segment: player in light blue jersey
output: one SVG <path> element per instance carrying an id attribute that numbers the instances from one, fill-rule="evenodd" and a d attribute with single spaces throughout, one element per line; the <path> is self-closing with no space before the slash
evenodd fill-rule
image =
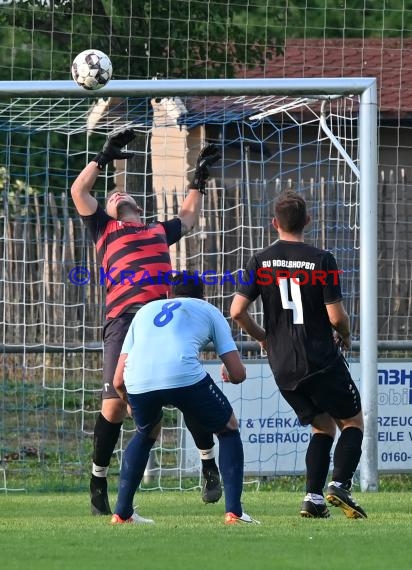
<path id="1" fill-rule="evenodd" d="M 173 405 L 204 428 L 216 434 L 219 440 L 219 464 L 225 492 L 225 524 L 248 523 L 258 522 L 242 511 L 241 499 L 243 485 L 244 457 L 238 422 L 229 401 L 202 366 L 200 353 L 210 341 L 225 366 L 224 374 L 228 381 L 237 384 L 245 381 L 246 371 L 232 337 L 229 325 L 220 311 L 203 299 L 203 284 L 198 275 L 183 272 L 172 278 L 172 299 L 153 301 L 141 308 L 132 321 L 124 342 L 114 378 L 114 385 L 120 397 L 128 404 L 137 428 L 124 453 L 120 475 L 118 497 L 111 523 L 145 523 L 154 521 L 139 516 L 133 509 L 133 499 L 144 473 L 151 449 L 160 431 L 163 406 Z"/>

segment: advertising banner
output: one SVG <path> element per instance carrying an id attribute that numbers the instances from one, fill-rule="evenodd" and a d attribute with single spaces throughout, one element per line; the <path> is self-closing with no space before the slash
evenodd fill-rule
<path id="1" fill-rule="evenodd" d="M 311 436 L 311 429 L 300 425 L 293 411 L 280 395 L 266 360 L 247 362 L 247 380 L 241 385 L 224 384 L 220 379 L 220 363 L 207 363 L 205 367 L 212 377 L 227 396 L 233 407 L 239 421 L 245 456 L 245 474 L 266 476 L 305 473 L 305 452 Z M 400 472 L 412 469 L 412 363 L 403 361 L 394 362 L 388 361 L 379 361 L 377 378 L 378 390 L 378 422 L 377 428 L 378 451 L 378 471 Z M 197 470 L 199 465 L 199 457 L 190 434 L 186 432 L 186 452 L 184 456 L 186 468 Z M 351 375 L 360 390 L 360 363 L 354 362 L 350 364 Z"/>

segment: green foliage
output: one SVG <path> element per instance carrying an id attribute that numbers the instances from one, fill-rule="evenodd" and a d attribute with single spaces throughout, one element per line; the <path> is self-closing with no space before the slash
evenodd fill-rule
<path id="1" fill-rule="evenodd" d="M 28 215 L 28 209 L 27 204 L 21 205 L 20 198 L 22 196 L 26 197 L 31 196 L 35 193 L 35 189 L 27 184 L 19 178 L 14 178 L 11 180 L 9 173 L 5 167 L 0 166 L 0 212 L 7 212 L 8 217 L 11 219 Z"/>
<path id="2" fill-rule="evenodd" d="M 332 0 L 294 0 L 288 5 L 287 16 L 286 38 L 356 38 L 389 37 L 410 37 L 412 33 L 405 15 L 412 6 L 411 0 L 396 0 L 389 2 L 385 0 L 365 0 L 361 3 L 357 0 L 346 0 L 339 2 Z"/>
<path id="3" fill-rule="evenodd" d="M 254 65 L 262 62 L 268 48 L 276 44 L 275 37 L 271 36 L 271 11 L 263 5 L 250 6 L 248 2 L 213 2 L 205 1 L 189 2 L 181 0 L 162 2 L 155 0 L 131 0 L 127 2 L 93 1 L 93 16 L 89 1 L 56 0 L 53 4 L 53 9 L 41 2 L 16 1 L 12 6 L 3 8 L 4 27 L 0 47 L 4 68 L 10 79 L 68 79 L 71 61 L 77 53 L 91 47 L 102 50 L 111 57 L 116 78 L 150 78 L 158 74 L 164 77 L 233 77 L 238 65 Z M 12 32 L 5 31 L 10 25 Z"/>
<path id="4" fill-rule="evenodd" d="M 410 36 L 412 32 L 404 15 L 412 8 L 412 0 L 365 0 L 360 6 L 358 0 L 346 0 L 338 4 L 333 0 L 282 0 L 276 4 L 261 0 L 167 0 L 129 0 L 114 3 L 110 0 L 94 0 L 92 14 L 90 0 L 56 0 L 51 3 L 40 0 L 16 0 L 13 4 L 3 6 L 0 15 L 0 63 L 3 79 L 69 79 L 71 62 L 76 54 L 85 49 L 93 47 L 108 53 L 112 59 L 115 79 L 148 78 L 156 76 L 180 78 L 232 77 L 243 67 L 261 65 L 277 51 L 281 50 L 285 39 L 293 37 L 321 38 Z"/>
<path id="5" fill-rule="evenodd" d="M 275 44 L 280 29 L 272 24 L 283 9 L 269 9 L 266 2 L 257 2 L 252 5 L 247 1 L 196 1 L 178 0 L 163 2 L 156 0 L 130 0 L 114 3 L 110 0 L 95 0 L 92 5 L 89 0 L 56 0 L 52 3 L 41 0 L 16 0 L 11 5 L 2 6 L 0 13 L 0 71 L 2 80 L 69 80 L 72 61 L 77 53 L 91 47 L 102 50 L 112 58 L 115 79 L 134 79 L 155 77 L 178 78 L 233 77 L 241 66 L 262 65 Z M 67 139 L 62 133 L 28 132 L 5 130 L 0 133 L 0 147 L 13 148 L 13 167 L 6 175 L 14 186 L 30 172 L 30 186 L 35 194 L 42 194 L 45 190 L 57 194 L 66 191 L 85 163 L 80 154 L 86 145 L 84 133 L 80 136 L 72 135 L 71 142 L 72 157 L 67 164 Z M 99 137 L 92 137 L 90 144 L 100 146 Z M 54 149 L 49 157 L 47 149 Z M 95 188 L 99 192 L 100 180 Z"/>
<path id="6" fill-rule="evenodd" d="M 91 47 L 102 50 L 112 58 L 115 79 L 138 79 L 158 76 L 168 78 L 208 78 L 241 76 L 243 70 L 258 66 L 264 74 L 265 63 L 282 50 L 286 38 L 321 38 L 411 36 L 405 15 L 412 6 L 412 0 L 365 0 L 360 6 L 358 0 L 345 0 L 338 4 L 333 0 L 284 0 L 274 3 L 263 0 L 128 0 L 115 2 L 108 0 L 53 0 L 16 0 L 0 9 L 0 71 L 2 80 L 69 80 L 72 60 L 78 52 Z M 27 150 L 30 143 L 30 186 L 37 195 L 45 190 L 58 194 L 67 189 L 86 162 L 80 158 L 86 143 L 84 134 L 71 138 L 72 158 L 67 165 L 67 139 L 62 133 L 33 133 L 29 143 L 25 132 L 8 133 L 3 130 L 0 136 L 0 147 L 9 145 L 13 150 L 13 169 L 8 174 L 12 185 L 23 179 L 27 170 Z M 91 145 L 100 146 L 102 141 L 92 137 Z M 53 148 L 53 155 L 46 157 L 46 148 Z"/>

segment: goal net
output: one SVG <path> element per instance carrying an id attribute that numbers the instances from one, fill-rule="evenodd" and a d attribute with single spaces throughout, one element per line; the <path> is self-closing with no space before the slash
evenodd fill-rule
<path id="1" fill-rule="evenodd" d="M 267 246 L 276 238 L 271 223 L 274 201 L 281 190 L 289 187 L 303 193 L 308 202 L 312 221 L 306 235 L 307 242 L 333 251 L 341 269 L 345 305 L 351 317 L 356 352 L 360 333 L 360 211 L 362 129 L 359 122 L 362 89 L 343 87 L 329 85 L 323 94 L 318 84 L 306 80 L 305 89 L 283 87 L 278 94 L 254 93 L 246 79 L 245 94 L 224 90 L 206 95 L 185 89 L 167 95 L 167 80 L 157 82 L 160 95 L 134 97 L 127 81 L 113 95 L 98 99 L 78 96 L 57 96 L 46 81 L 43 90 L 0 99 L 0 306 L 2 375 L 0 379 L 1 417 L 0 429 L 2 473 L 6 489 L 86 488 L 90 472 L 94 421 L 100 408 L 104 287 L 93 244 L 73 206 L 69 189 L 76 176 L 100 149 L 108 133 L 119 128 L 132 127 L 138 135 L 128 149 L 135 152 L 133 159 L 113 163 L 99 178 L 93 192 L 100 202 L 113 187 L 126 188 L 143 207 L 146 220 L 167 219 L 176 216 L 193 172 L 196 157 L 204 142 L 215 142 L 223 155 L 208 183 L 199 226 L 171 249 L 173 267 L 198 271 L 204 281 L 207 299 L 227 314 L 241 270 L 254 250 Z M 151 456 L 143 486 L 147 488 L 194 488 L 200 484 L 200 461 L 193 460 L 193 445 L 176 409 L 166 409 L 162 431 Z M 256 362 L 245 385 L 236 387 L 236 414 L 245 421 L 245 404 L 252 398 L 261 403 L 270 394 L 278 404 L 271 412 L 274 419 L 283 413 L 273 378 L 262 374 L 262 356 L 250 339 L 234 329 L 234 336 L 249 365 Z M 245 473 L 258 480 L 260 474 L 300 473 L 306 447 L 291 439 L 286 467 L 276 445 L 269 460 L 257 449 L 252 468 Z M 126 420 L 111 465 L 111 481 L 115 484 L 123 450 L 134 428 L 131 419 Z M 262 323 L 261 306 L 258 302 L 252 307 L 257 320 Z M 208 367 L 216 357 L 212 349 L 203 356 Z M 362 168 L 370 169 L 365 158 Z M 373 320 L 370 330 L 373 341 Z"/>

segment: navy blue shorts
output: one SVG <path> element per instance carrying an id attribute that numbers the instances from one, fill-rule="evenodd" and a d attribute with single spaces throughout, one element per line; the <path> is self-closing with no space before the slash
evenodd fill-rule
<path id="1" fill-rule="evenodd" d="M 191 418 L 200 426 L 209 432 L 218 433 L 224 430 L 233 412 L 232 406 L 227 398 L 215 383 L 208 373 L 205 378 L 195 384 L 189 386 L 152 391 L 139 394 L 127 394 L 136 426 L 139 431 L 148 434 L 161 419 L 163 415 L 162 406 L 172 405 L 180 410 L 186 418 Z"/>
<path id="2" fill-rule="evenodd" d="M 304 380 L 292 391 L 280 390 L 282 395 L 296 413 L 301 425 L 311 424 L 314 418 L 319 414 L 327 412 L 331 417 L 338 419 L 346 419 L 356 416 L 361 410 L 361 400 L 359 392 L 351 376 L 345 360 L 341 357 L 335 364 L 323 372 L 314 375 Z"/>

